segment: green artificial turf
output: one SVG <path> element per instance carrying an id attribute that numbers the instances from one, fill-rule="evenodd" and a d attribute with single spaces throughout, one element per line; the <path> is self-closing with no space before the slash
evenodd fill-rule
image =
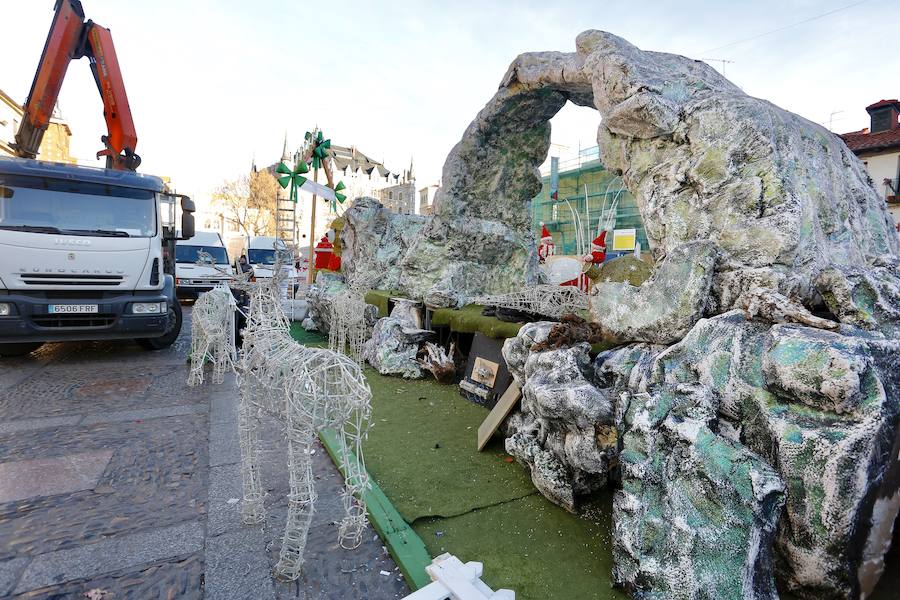
<path id="1" fill-rule="evenodd" d="M 373 427 L 364 446 L 366 467 L 392 503 L 419 536 L 433 557 L 448 551 L 464 561 L 475 560 L 485 564 L 484 581 L 494 589 L 512 588 L 520 600 L 627 598 L 624 594 L 610 587 L 612 566 L 610 521 L 611 515 L 611 494 L 601 495 L 588 511 L 591 517 L 573 515 L 549 502 L 534 489 L 527 471 L 515 462 L 509 462 L 498 434 L 482 453 L 475 450 L 477 429 L 489 411 L 460 397 L 457 386 L 443 386 L 431 380 L 410 381 L 382 376 L 369 369 L 366 374 L 373 392 Z"/>
<path id="2" fill-rule="evenodd" d="M 457 309 L 442 308 L 433 311 L 431 324 L 436 327 L 440 326 L 449 327 L 451 331 L 465 333 L 475 333 L 479 332 L 491 338 L 508 338 L 516 336 L 523 323 L 506 322 L 496 318 L 482 315 L 483 306 L 473 304 Z"/>
<path id="3" fill-rule="evenodd" d="M 366 303 L 377 307 L 378 311 L 379 318 L 388 316 L 389 309 L 388 308 L 390 298 L 397 297 L 404 297 L 404 293 L 399 290 L 371 290 L 365 294 L 364 299 Z"/>
<path id="4" fill-rule="evenodd" d="M 537 494 L 449 519 L 425 519 L 413 524 L 432 556 L 451 551 L 463 561 L 474 560 L 484 563 L 483 581 L 495 590 L 502 588 L 515 590 L 517 599 L 526 600 L 564 599 L 571 600 L 605 599 L 627 600 L 627 593 L 611 587 L 612 556 L 611 509 L 612 493 L 608 492 L 598 495 L 583 517 L 574 516 Z"/>
<path id="5" fill-rule="evenodd" d="M 299 322 L 292 322 L 290 326 L 290 333 L 292 338 L 303 345 L 313 347 L 328 347 L 328 338 L 321 333 L 316 331 L 308 331 L 301 326 Z"/>
<path id="6" fill-rule="evenodd" d="M 411 523 L 423 517 L 460 515 L 474 509 L 512 500 L 536 493 L 529 477 L 518 464 L 506 462 L 501 438 L 495 438 L 484 452 L 476 452 L 477 428 L 487 415 L 486 409 L 464 400 L 455 385 L 441 385 L 431 380 L 406 380 L 380 375 L 368 368 L 366 375 L 373 394 L 372 427 L 364 447 L 366 466 L 404 519 Z"/>

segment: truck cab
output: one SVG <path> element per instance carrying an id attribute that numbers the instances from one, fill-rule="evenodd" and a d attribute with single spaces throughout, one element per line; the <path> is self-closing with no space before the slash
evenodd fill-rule
<path id="1" fill-rule="evenodd" d="M 249 239 L 248 247 L 246 252 L 248 261 L 257 279 L 265 279 L 273 277 L 273 270 L 276 260 L 276 251 L 284 255 L 288 255 L 288 249 L 284 241 L 275 237 L 265 236 L 256 236 Z M 282 265 L 289 278 L 296 279 L 298 274 L 293 264 Z"/>
<path id="2" fill-rule="evenodd" d="M 170 247 L 176 228 L 174 223 L 176 196 L 168 194 L 161 178 L 122 171 L 59 164 L 27 159 L 0 157 L 0 356 L 28 353 L 47 341 L 133 339 L 149 349 L 161 349 L 173 343 L 181 329 L 181 309 L 176 298 L 173 274 L 164 272 L 164 247 Z M 181 237 L 193 236 L 193 202 L 181 196 Z"/>
<path id="3" fill-rule="evenodd" d="M 175 259 L 176 293 L 178 298 L 195 299 L 203 292 L 211 290 L 220 283 L 228 283 L 234 273 L 223 240 L 218 232 L 197 231 L 190 240 L 176 242 Z M 209 264 L 203 264 L 201 257 L 205 258 L 202 253 L 207 253 L 213 262 Z"/>

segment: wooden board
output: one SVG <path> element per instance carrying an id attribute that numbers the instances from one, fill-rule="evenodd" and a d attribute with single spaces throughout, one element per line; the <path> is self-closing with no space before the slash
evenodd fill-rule
<path id="1" fill-rule="evenodd" d="M 484 448 L 490 439 L 521 398 L 521 390 L 519 385 L 514 379 L 484 421 L 479 427 L 478 431 L 477 450 L 480 451 Z"/>

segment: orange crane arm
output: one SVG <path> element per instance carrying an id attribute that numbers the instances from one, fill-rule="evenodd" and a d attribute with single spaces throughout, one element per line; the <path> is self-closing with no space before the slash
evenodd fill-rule
<path id="1" fill-rule="evenodd" d="M 109 30 L 90 21 L 85 22 L 80 0 L 57 0 L 54 18 L 24 110 L 24 117 L 16 136 L 16 151 L 19 156 L 33 158 L 37 156 L 41 141 L 50 121 L 69 63 L 86 55 L 90 61 L 93 74 L 102 98 L 108 135 L 100 137 L 105 146 L 96 156 L 107 156 L 106 168 L 121 170 L 134 170 L 140 165 L 140 158 L 135 152 L 137 137 L 122 76 Z"/>

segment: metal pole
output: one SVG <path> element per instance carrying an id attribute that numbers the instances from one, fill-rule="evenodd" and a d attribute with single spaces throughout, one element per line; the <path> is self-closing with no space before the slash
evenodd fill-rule
<path id="1" fill-rule="evenodd" d="M 315 234 L 316 212 L 316 194 L 313 193 L 312 198 L 311 213 L 310 236 L 308 262 L 308 283 L 313 285 L 315 277 L 314 254 Z M 318 167 L 314 167 L 314 182 L 317 183 L 318 173 Z"/>

